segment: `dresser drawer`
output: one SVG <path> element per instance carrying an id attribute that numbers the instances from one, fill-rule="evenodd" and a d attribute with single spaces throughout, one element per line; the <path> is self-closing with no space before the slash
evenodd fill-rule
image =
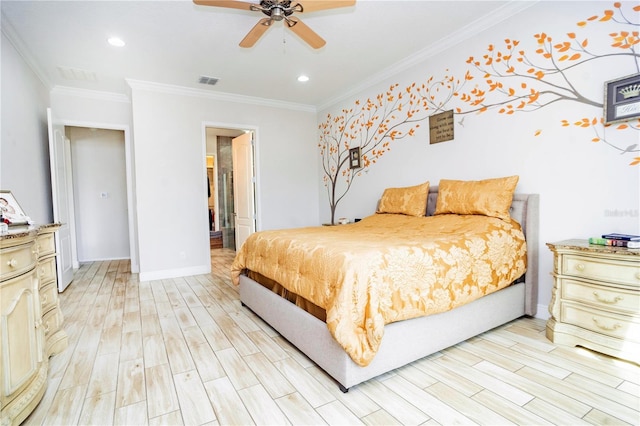
<path id="1" fill-rule="evenodd" d="M 56 253 L 55 252 L 55 242 L 53 233 L 49 233 L 45 234 L 41 234 L 37 236 L 36 242 L 39 256 L 41 257 Z"/>
<path id="2" fill-rule="evenodd" d="M 593 257 L 568 254 L 564 256 L 560 273 L 567 275 L 622 284 L 636 286 L 640 286 L 640 266 L 638 262 L 628 262 L 600 257 Z"/>
<path id="3" fill-rule="evenodd" d="M 47 312 L 52 308 L 58 305 L 58 296 L 57 287 L 55 282 L 51 282 L 45 286 L 40 289 L 40 293 L 41 311 L 43 314 Z"/>
<path id="4" fill-rule="evenodd" d="M 608 310 L 617 311 L 630 314 L 640 315 L 640 293 L 633 291 L 604 286 L 593 285 L 588 283 L 563 278 L 561 286 L 563 299 L 587 303 Z"/>
<path id="5" fill-rule="evenodd" d="M 46 285 L 51 282 L 56 280 L 56 269 L 55 256 L 44 261 L 39 262 L 37 269 L 38 269 L 38 274 L 40 281 L 40 285 L 42 286 Z"/>
<path id="6" fill-rule="evenodd" d="M 51 334 L 61 328 L 62 322 L 60 313 L 58 309 L 53 309 L 47 313 L 42 317 L 43 327 L 45 339 Z"/>
<path id="7" fill-rule="evenodd" d="M 3 280 L 19 275 L 33 268 L 36 261 L 35 247 L 33 243 L 26 244 L 3 248 L 0 254 L 0 274 Z"/>
<path id="8" fill-rule="evenodd" d="M 565 323 L 572 324 L 585 329 L 624 340 L 640 342 L 640 319 L 608 312 L 582 305 L 575 304 L 568 302 L 563 302 L 561 308 L 561 321 Z"/>

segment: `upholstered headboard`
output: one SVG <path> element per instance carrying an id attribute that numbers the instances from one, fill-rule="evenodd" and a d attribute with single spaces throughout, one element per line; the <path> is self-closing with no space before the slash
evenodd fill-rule
<path id="1" fill-rule="evenodd" d="M 525 306 L 525 314 L 535 316 L 537 309 L 538 287 L 538 255 L 539 241 L 538 237 L 539 233 L 539 194 L 523 194 L 515 193 L 510 209 L 510 216 L 515 220 L 519 222 L 525 235 L 527 243 L 527 270 L 524 277 L 526 291 Z M 431 216 L 435 211 L 437 201 L 438 189 L 438 185 L 429 187 L 427 206 L 427 216 Z"/>

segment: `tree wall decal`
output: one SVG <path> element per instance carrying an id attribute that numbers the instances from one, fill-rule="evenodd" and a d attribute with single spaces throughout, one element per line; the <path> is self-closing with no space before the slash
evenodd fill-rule
<path id="1" fill-rule="evenodd" d="M 580 87 L 576 76 L 581 68 L 615 59 L 631 61 L 636 71 L 640 72 L 640 39 L 638 29 L 640 25 L 640 5 L 635 5 L 625 12 L 621 2 L 615 2 L 613 10 L 608 9 L 577 23 L 579 29 L 598 23 L 613 22 L 623 29 L 608 33 L 609 43 L 606 49 L 592 47 L 589 39 L 570 31 L 559 43 L 543 32 L 534 35 L 537 48 L 529 55 L 521 46 L 520 41 L 507 38 L 500 47 L 491 43 L 480 59 L 471 55 L 466 62 L 470 67 L 461 78 L 447 74 L 439 80 L 431 76 L 422 84 L 412 83 L 401 92 L 395 83 L 386 92 L 364 102 L 356 101 L 352 109 L 343 109 L 341 115 L 334 117 L 329 113 L 325 122 L 319 125 L 320 135 L 319 147 L 331 213 L 331 224 L 335 223 L 336 206 L 347 194 L 355 179 L 370 168 L 383 155 L 390 150 L 392 142 L 414 135 L 419 123 L 435 113 L 453 109 L 462 122 L 467 115 L 476 115 L 492 110 L 507 116 L 517 113 L 530 113 L 558 103 L 577 103 L 598 109 L 595 116 L 562 119 L 561 126 L 582 129 L 589 128 L 594 133 L 591 142 L 601 142 L 623 154 L 634 155 L 629 165 L 640 166 L 639 145 L 635 143 L 620 147 L 610 138 L 605 137 L 605 129 L 612 128 L 619 132 L 640 132 L 640 119 L 606 126 L 602 116 L 603 98 L 591 99 Z M 364 168 L 356 170 L 349 168 L 349 148 L 360 146 Z M 534 136 L 539 136 L 543 130 L 537 129 Z"/>
<path id="2" fill-rule="evenodd" d="M 401 92 L 398 84 L 394 84 L 384 93 L 379 94 L 373 99 L 368 99 L 363 103 L 356 101 L 354 107 L 342 110 L 342 114 L 334 117 L 329 113 L 325 122 L 319 125 L 320 137 L 319 146 L 324 174 L 323 179 L 328 195 L 331 214 L 331 224 L 335 224 L 335 212 L 338 204 L 348 192 L 355 179 L 377 162 L 378 159 L 391 149 L 391 142 L 413 135 L 419 126 L 419 122 L 425 119 L 424 108 L 414 90 L 415 86 L 410 86 Z M 349 167 L 349 149 L 353 147 L 361 147 L 361 169 L 353 169 Z M 341 181 L 344 186 L 338 186 Z"/>
<path id="3" fill-rule="evenodd" d="M 487 52 L 480 58 L 471 57 L 466 61 L 482 74 L 480 83 L 470 91 L 453 93 L 466 105 L 455 109 L 457 114 L 481 113 L 491 109 L 497 109 L 498 113 L 509 115 L 518 112 L 531 112 L 559 102 L 573 102 L 597 108 L 598 116 L 563 119 L 561 125 L 565 127 L 591 128 L 595 135 L 591 142 L 602 142 L 624 154 L 629 153 L 636 155 L 629 165 L 640 165 L 638 143 L 620 147 L 604 136 L 606 127 L 621 131 L 640 132 L 640 120 L 632 120 L 618 125 L 605 125 L 601 112 L 603 108 L 603 98 L 593 99 L 581 91 L 575 77 L 579 68 L 595 62 L 609 61 L 613 58 L 630 59 L 637 72 L 640 72 L 640 40 L 638 31 L 622 31 L 607 34 L 610 39 L 609 50 L 600 52 L 591 49 L 589 39 L 580 37 L 574 32 L 568 32 L 564 40 L 556 42 L 547 34 L 539 33 L 534 36 L 538 46 L 534 55 L 528 55 L 524 50 L 518 49 L 519 41 L 506 39 L 501 50 L 490 44 Z M 577 24 L 580 29 L 591 23 L 612 21 L 624 27 L 639 28 L 640 24 L 638 17 L 640 6 L 633 7 L 631 11 L 635 21 L 627 17 L 620 2 L 615 2 L 613 10 L 605 10 L 602 15 L 595 15 Z"/>

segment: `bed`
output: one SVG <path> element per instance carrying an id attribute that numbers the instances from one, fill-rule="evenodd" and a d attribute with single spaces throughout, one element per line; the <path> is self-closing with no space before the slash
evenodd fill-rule
<path id="1" fill-rule="evenodd" d="M 365 341 L 374 340 L 373 350 L 354 348 L 342 337 L 340 324 L 335 324 L 333 307 L 321 306 L 321 315 L 301 303 L 293 303 L 270 289 L 264 281 L 276 282 L 280 276 L 267 277 L 247 266 L 252 255 L 260 253 L 259 242 L 251 243 L 251 236 L 239 251 L 232 267 L 232 280 L 239 285 L 241 303 L 253 311 L 314 362 L 336 381 L 343 392 L 360 383 L 465 340 L 525 315 L 535 316 L 537 304 L 538 194 L 518 194 L 513 191 L 517 182 L 516 178 L 509 181 L 508 188 L 504 191 L 504 180 L 500 180 L 500 195 L 506 216 L 496 222 L 510 222 L 512 218 L 522 230 L 521 260 L 514 256 L 520 268 L 523 261 L 527 272 L 505 272 L 501 280 L 510 279 L 507 283 L 481 294 L 471 297 L 468 303 L 449 302 L 454 308 L 426 315 L 414 314 L 415 309 L 409 309 L 410 315 L 401 316 L 399 309 L 392 310 L 395 316 L 390 319 L 385 317 L 384 324 L 380 324 L 380 318 L 373 316 L 366 321 L 367 326 L 350 332 Z M 473 210 L 459 212 L 442 210 L 437 204 L 444 206 L 447 199 L 443 194 L 451 194 L 461 200 L 465 192 L 482 190 L 487 181 L 495 188 L 496 179 L 482 181 L 440 181 L 440 186 L 430 186 L 426 183 L 412 188 L 414 194 L 416 188 L 424 192 L 424 211 L 414 216 L 424 216 L 420 220 L 443 224 L 450 215 L 471 221 L 482 215 Z M 401 223 L 408 219 L 395 217 L 401 215 L 379 208 L 385 199 L 386 190 L 375 214 L 355 224 L 310 228 L 299 231 L 310 235 L 346 232 L 349 226 L 353 230 L 380 219 L 385 213 Z M 329 268 L 337 261 L 329 256 L 311 256 L 317 263 L 302 268 Z M 366 313 L 377 299 L 368 293 L 364 304 Z M 280 256 L 276 270 L 287 270 L 286 259 Z M 328 266 L 318 266 L 317 258 L 327 257 Z M 256 234 L 268 233 L 282 237 L 276 231 L 264 231 Z M 480 209 L 486 209 L 486 199 L 480 202 Z M 353 281 L 358 279 L 346 274 L 345 280 Z M 295 299 L 297 288 L 289 288 Z M 357 290 L 348 289 L 347 294 L 353 295 Z M 295 250 L 294 243 L 289 242 L 291 250 Z M 353 299 L 360 300 L 366 297 L 361 295 Z M 448 200 L 447 207 L 456 204 Z M 479 207 L 476 196 L 474 207 Z M 380 339 L 372 338 L 378 332 Z M 313 302 L 310 308 L 318 308 Z M 377 323 L 369 329 L 369 323 Z M 342 313 L 339 318 L 350 314 Z M 464 294 L 475 292 L 466 290 Z"/>

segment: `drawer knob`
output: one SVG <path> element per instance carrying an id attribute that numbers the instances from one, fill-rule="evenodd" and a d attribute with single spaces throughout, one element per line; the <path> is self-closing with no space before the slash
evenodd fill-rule
<path id="1" fill-rule="evenodd" d="M 614 304 L 618 302 L 623 300 L 623 296 L 615 296 L 614 298 L 610 299 L 603 297 L 596 291 L 594 291 L 593 294 L 597 300 L 603 303 L 610 304 Z"/>
<path id="2" fill-rule="evenodd" d="M 581 272 L 585 270 L 585 265 L 582 263 L 578 263 L 580 264 L 576 264 L 575 268 L 577 268 L 575 269 Z"/>
<path id="3" fill-rule="evenodd" d="M 18 260 L 14 258 L 13 258 L 8 261 L 7 260 L 7 265 L 12 268 L 15 268 L 18 264 Z"/>
<path id="4" fill-rule="evenodd" d="M 593 317 L 593 320 L 596 326 L 604 330 L 609 331 L 613 331 L 622 327 L 621 323 L 616 323 L 611 326 L 603 324 L 601 324 L 599 320 L 595 317 Z"/>

